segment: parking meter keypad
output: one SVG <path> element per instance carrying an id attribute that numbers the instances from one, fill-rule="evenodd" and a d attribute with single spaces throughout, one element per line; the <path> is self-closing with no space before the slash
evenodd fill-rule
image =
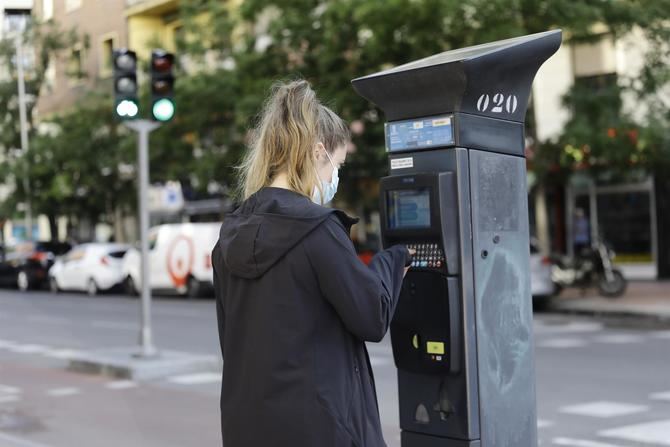
<path id="1" fill-rule="evenodd" d="M 418 244 L 408 244 L 407 247 L 416 251 L 416 253 L 412 262 L 411 267 L 416 268 L 443 268 L 445 265 L 445 257 L 442 248 L 436 243 L 420 243 Z"/>

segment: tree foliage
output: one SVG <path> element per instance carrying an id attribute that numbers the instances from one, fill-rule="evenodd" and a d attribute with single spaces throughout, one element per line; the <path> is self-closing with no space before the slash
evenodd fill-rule
<path id="1" fill-rule="evenodd" d="M 371 209 L 377 207 L 376 180 L 387 171 L 383 143 L 383 117 L 378 109 L 355 94 L 350 85 L 351 79 L 447 50 L 562 27 L 566 43 L 586 42 L 601 38 L 602 26 L 616 38 L 640 28 L 649 46 L 643 71 L 637 79 L 622 79 L 599 90 L 577 85 L 565 100 L 573 115 L 560 138 L 535 148 L 534 167 L 542 177 L 581 168 L 605 171 L 614 165 L 624 171 L 631 166 L 647 167 L 669 162 L 667 105 L 658 100 L 660 88 L 669 82 L 668 56 L 670 0 L 247 0 L 240 2 L 201 0 L 180 2 L 181 29 L 177 41 L 180 64 L 176 87 L 176 118 L 151 135 L 151 181 L 177 180 L 201 192 L 229 193 L 236 184 L 236 165 L 246 147 L 249 129 L 254 123 L 270 86 L 277 80 L 303 77 L 310 81 L 323 100 L 352 125 L 354 150 L 341 177 L 339 199 L 351 205 Z M 106 98 L 91 102 L 53 120 L 60 132 L 35 136 L 35 152 L 31 159 L 35 181 L 40 184 L 40 210 L 51 212 L 54 203 L 71 212 L 104 213 L 111 202 L 133 199 L 118 167 L 133 162 L 134 140 L 112 122 L 110 91 Z M 76 39 L 53 23 L 28 38 L 40 52 L 29 90 L 38 93 L 49 58 Z M 16 147 L 18 133 L 13 84 L 0 82 L 0 117 L 10 117 L 0 123 L 0 147 Z M 633 94 L 650 106 L 644 123 L 637 122 L 620 107 L 623 94 Z M 0 56 L 11 54 L 3 43 Z"/>

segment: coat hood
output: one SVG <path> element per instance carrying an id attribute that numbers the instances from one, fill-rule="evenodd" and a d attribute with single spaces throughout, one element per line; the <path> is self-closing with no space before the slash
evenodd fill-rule
<path id="1" fill-rule="evenodd" d="M 233 212 L 225 216 L 220 232 L 219 243 L 224 261 L 231 273 L 237 276 L 250 279 L 262 276 L 290 250 L 321 224 L 333 213 L 337 216 L 348 231 L 359 220 L 350 217 L 342 211 L 321 206 L 314 203 L 308 198 L 300 194 L 283 188 L 265 187 L 247 199 Z"/>

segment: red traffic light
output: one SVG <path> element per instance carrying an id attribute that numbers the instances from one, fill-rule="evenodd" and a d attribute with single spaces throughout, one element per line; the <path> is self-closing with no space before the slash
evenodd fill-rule
<path id="1" fill-rule="evenodd" d="M 174 63 L 174 55 L 170 53 L 167 53 L 161 50 L 155 50 L 152 52 L 151 63 L 151 70 L 155 72 L 166 73 L 170 72 L 172 70 Z"/>

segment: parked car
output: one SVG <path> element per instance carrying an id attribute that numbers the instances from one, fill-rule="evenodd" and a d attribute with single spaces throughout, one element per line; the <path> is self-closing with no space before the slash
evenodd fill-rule
<path id="1" fill-rule="evenodd" d="M 550 258 L 541 254 L 536 240 L 531 239 L 530 250 L 531 293 L 533 300 L 536 304 L 545 304 L 550 297 L 556 294 L 556 288 L 552 279 L 552 262 Z"/>
<path id="2" fill-rule="evenodd" d="M 49 271 L 49 281 L 51 292 L 57 292 L 61 290 L 84 291 L 91 295 L 95 295 L 102 291 L 112 290 L 122 285 L 125 278 L 122 267 L 123 257 L 131 246 L 124 244 L 100 243 L 87 243 L 76 246 L 65 255 L 57 259 Z"/>
<path id="3" fill-rule="evenodd" d="M 56 257 L 70 251 L 71 245 L 64 242 L 27 242 L 5 247 L 0 252 L 0 286 L 11 287 L 16 287 L 21 291 L 44 287 L 47 281 L 47 272 L 54 262 Z"/>
<path id="4" fill-rule="evenodd" d="M 181 224 L 166 224 L 151 228 L 149 232 L 149 244 L 150 288 L 160 293 L 175 293 L 190 298 L 198 297 L 206 291 L 213 291 L 213 274 L 211 260 L 211 252 L 218 240 L 221 223 L 185 223 Z M 138 248 L 133 248 L 128 251 L 123 260 L 123 268 L 128 292 L 132 294 L 138 294 L 141 287 L 140 254 Z"/>

